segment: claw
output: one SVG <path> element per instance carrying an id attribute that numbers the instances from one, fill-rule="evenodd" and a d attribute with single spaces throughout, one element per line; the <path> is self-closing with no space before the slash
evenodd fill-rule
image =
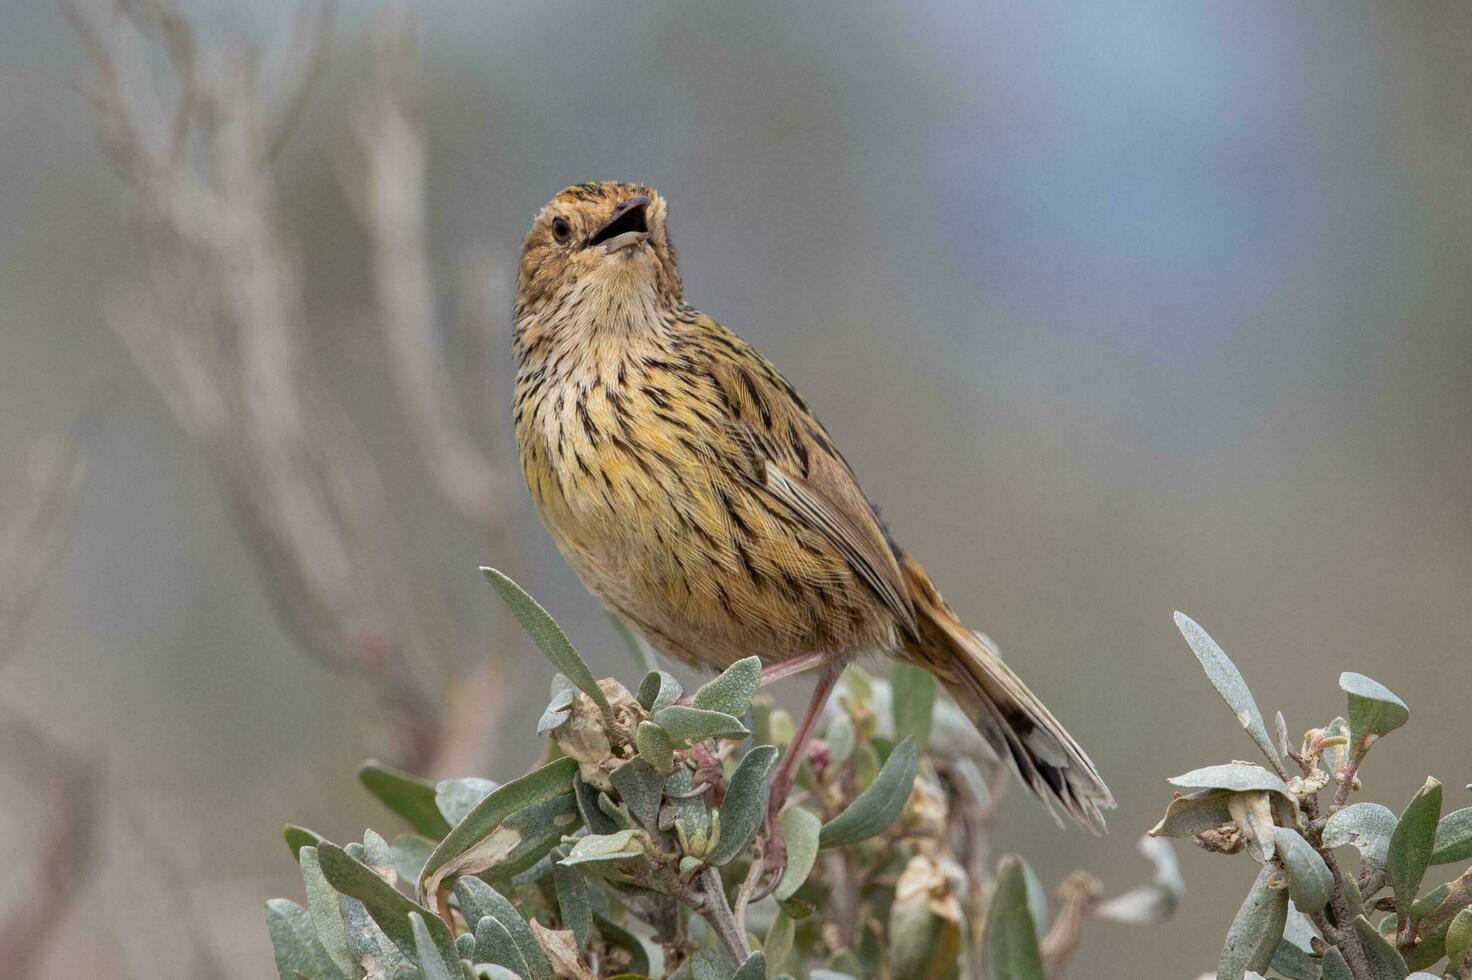
<path id="1" fill-rule="evenodd" d="M 786 849 L 778 818 L 781 805 L 780 801 L 775 809 L 770 809 L 764 825 L 763 836 L 764 840 L 761 858 L 763 866 L 762 879 L 751 900 L 758 901 L 773 893 L 782 879 L 786 865 Z M 786 791 L 782 794 L 785 803 Z"/>
<path id="2" fill-rule="evenodd" d="M 690 799 L 702 796 L 714 788 L 714 783 L 707 781 L 703 781 L 690 790 L 681 792 L 673 792 L 665 791 L 665 797 L 672 799 Z"/>

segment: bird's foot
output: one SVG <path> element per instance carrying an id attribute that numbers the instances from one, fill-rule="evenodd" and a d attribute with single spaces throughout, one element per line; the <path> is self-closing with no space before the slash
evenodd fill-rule
<path id="1" fill-rule="evenodd" d="M 787 856 L 785 842 L 778 817 L 781 809 L 780 805 L 769 810 L 760 839 L 760 849 L 759 859 L 761 863 L 760 878 L 750 900 L 759 901 L 775 891 L 785 872 Z"/>
<path id="2" fill-rule="evenodd" d="M 761 837 L 762 841 L 763 886 L 760 892 L 763 897 L 775 888 L 785 869 L 786 863 L 786 849 L 779 818 L 793 787 L 792 770 L 780 770 L 770 789 L 767 812 Z"/>

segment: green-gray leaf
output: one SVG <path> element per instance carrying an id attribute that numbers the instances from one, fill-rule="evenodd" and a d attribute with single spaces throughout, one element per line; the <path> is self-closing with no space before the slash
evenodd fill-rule
<path id="1" fill-rule="evenodd" d="M 874 780 L 844 811 L 821 829 L 819 842 L 822 848 L 842 847 L 857 843 L 881 833 L 890 826 L 900 814 L 912 790 L 918 766 L 918 752 L 914 740 L 907 738 L 895 747 Z"/>
<path id="2" fill-rule="evenodd" d="M 636 757 L 626 763 L 611 774 L 611 779 L 622 800 L 636 819 L 650 829 L 656 828 L 663 789 L 663 778 L 655 768 L 642 758 Z"/>
<path id="3" fill-rule="evenodd" d="M 847 712 L 841 711 L 836 714 L 825 733 L 825 737 L 828 747 L 829 765 L 836 767 L 841 766 L 850 758 L 857 744 L 857 733 L 852 720 Z"/>
<path id="4" fill-rule="evenodd" d="M 1227 804 L 1232 795 L 1231 791 L 1210 789 L 1196 791 L 1179 796 L 1171 800 L 1161 821 L 1148 832 L 1151 837 L 1190 838 L 1203 831 L 1229 822 L 1232 818 Z"/>
<path id="5" fill-rule="evenodd" d="M 1275 713 L 1275 728 L 1278 741 L 1277 746 L 1280 757 L 1287 757 L 1290 751 L 1287 723 L 1281 711 Z"/>
<path id="6" fill-rule="evenodd" d="M 641 942 L 631 934 L 602 916 L 595 914 L 594 921 L 599 933 L 607 943 L 625 950 L 630 954 L 632 960 L 626 972 L 636 976 L 644 976 L 650 974 L 650 966 L 647 952 Z"/>
<path id="7" fill-rule="evenodd" d="M 572 645 L 564 632 L 549 613 L 516 583 L 494 568 L 482 567 L 481 571 L 498 595 L 511 611 L 529 637 L 559 672 L 563 674 L 605 711 L 612 710 L 607 698 L 585 661 Z"/>
<path id="8" fill-rule="evenodd" d="M 779 823 L 787 854 L 787 864 L 775 894 L 778 901 L 784 901 L 793 896 L 805 882 L 815 862 L 819 846 L 819 836 L 821 829 L 821 818 L 810 811 L 797 807 L 788 807 L 779 814 Z"/>
<path id="9" fill-rule="evenodd" d="M 570 717 L 575 696 L 577 692 L 572 686 L 555 691 L 537 724 L 536 731 L 539 735 L 560 728 Z"/>
<path id="10" fill-rule="evenodd" d="M 588 881 L 584 875 L 575 869 L 556 864 L 553 868 L 554 883 L 559 910 L 564 927 L 572 931 L 579 949 L 585 949 L 591 936 L 592 924 L 592 912 Z"/>
<path id="11" fill-rule="evenodd" d="M 1367 802 L 1350 805 L 1332 814 L 1326 823 L 1323 833 L 1323 844 L 1331 848 L 1352 844 L 1360 852 L 1364 861 L 1375 868 L 1384 868 L 1391 837 L 1397 823 L 1394 813 L 1380 804 Z"/>
<path id="12" fill-rule="evenodd" d="M 266 902 L 266 918 L 280 980 L 295 980 L 300 976 L 330 980 L 344 980 L 344 975 L 328 954 L 318 937 L 307 910 L 291 901 L 277 898 Z"/>
<path id="13" fill-rule="evenodd" d="M 1323 737 L 1325 741 L 1343 739 L 1339 744 L 1324 746 L 1323 756 L 1328 765 L 1328 771 L 1337 779 L 1339 774 L 1344 770 L 1350 756 L 1350 724 L 1342 717 L 1337 716 L 1323 728 Z"/>
<path id="14" fill-rule="evenodd" d="M 1248 970 L 1261 973 L 1268 968 L 1281 939 L 1287 918 L 1289 896 L 1286 891 L 1270 888 L 1269 882 L 1274 872 L 1272 865 L 1264 865 L 1234 918 L 1218 963 L 1218 980 L 1240 980 Z"/>
<path id="15" fill-rule="evenodd" d="M 416 949 L 408 918 L 410 911 L 427 911 L 408 899 L 366 865 L 352 858 L 342 849 L 333 844 L 324 842 L 318 845 L 318 855 L 322 871 L 328 882 L 339 892 L 361 902 L 368 914 L 389 939 L 407 956 L 413 957 Z M 428 914 L 426 922 L 436 946 L 448 961 L 458 961 L 453 939 L 444 923 L 436 915 Z"/>
<path id="16" fill-rule="evenodd" d="M 307 908 L 317 937 L 326 952 L 344 976 L 354 976 L 357 970 L 349 949 L 339 896 L 323 876 L 316 847 L 307 845 L 299 853 L 300 868 L 307 900 Z"/>
<path id="17" fill-rule="evenodd" d="M 1355 918 L 1354 928 L 1371 970 L 1371 975 L 1378 978 L 1405 978 L 1409 970 L 1404 959 L 1394 947 L 1362 914 Z"/>
<path id="18" fill-rule="evenodd" d="M 1175 786 L 1191 789 L 1223 789 L 1235 792 L 1264 791 L 1273 792 L 1291 800 L 1295 798 L 1282 778 L 1262 767 L 1243 763 L 1230 763 L 1204 767 L 1167 780 Z"/>
<path id="19" fill-rule="evenodd" d="M 590 833 L 597 834 L 611 833 L 620 828 L 602 810 L 599 803 L 601 793 L 578 777 L 573 780 L 577 811 Z"/>
<path id="20" fill-rule="evenodd" d="M 758 951 L 751 954 L 732 976 L 730 980 L 764 980 L 766 973 L 766 957 L 762 951 Z"/>
<path id="21" fill-rule="evenodd" d="M 1321 965 L 1305 950 L 1285 938 L 1279 944 L 1270 963 L 1272 969 L 1290 980 L 1321 980 Z"/>
<path id="22" fill-rule="evenodd" d="M 525 807 L 508 816 L 499 829 L 505 843 L 510 843 L 519 835 L 520 841 L 504 851 L 489 846 L 483 859 L 492 859 L 486 867 L 476 869 L 477 874 L 519 877 L 544 859 L 550 851 L 560 843 L 564 836 L 574 833 L 581 824 L 574 793 L 570 790 L 549 800 Z"/>
<path id="23" fill-rule="evenodd" d="M 711 738 L 721 738 L 736 739 L 745 738 L 749 733 L 740 720 L 726 713 L 678 705 L 672 705 L 655 710 L 652 720 L 663 729 L 675 741 L 696 741 Z"/>
<path id="24" fill-rule="evenodd" d="M 435 846 L 435 842 L 418 835 L 406 833 L 396 835 L 390 847 L 391 862 L 401 881 L 417 884 L 424 865 Z"/>
<path id="25" fill-rule="evenodd" d="M 468 871 L 474 873 L 491 867 L 521 845 L 524 836 L 521 831 L 508 829 L 506 833 L 498 833 L 506 819 L 521 810 L 573 793 L 572 779 L 578 768 L 577 760 L 562 758 L 502 785 L 476 805 L 467 816 L 446 834 L 426 863 L 418 893 L 428 904 L 444 878 Z"/>
<path id="26" fill-rule="evenodd" d="M 1425 783 L 1403 811 L 1389 842 L 1385 869 L 1396 899 L 1398 909 L 1409 910 L 1419 889 L 1432 854 L 1437 824 L 1442 804 L 1442 787 L 1438 780 L 1428 777 Z M 1405 922 L 1404 910 L 1400 921 Z"/>
<path id="27" fill-rule="evenodd" d="M 639 724 L 636 736 L 637 746 L 640 756 L 661 773 L 667 775 L 673 771 L 674 761 L 672 740 L 664 730 L 653 722 L 645 720 Z"/>
<path id="28" fill-rule="evenodd" d="M 1451 882 L 1440 886 L 1420 896 L 1412 906 L 1411 921 L 1416 924 L 1417 944 L 1404 952 L 1407 968 L 1414 970 L 1428 967 L 1446 955 L 1447 934 L 1451 923 L 1451 910 L 1438 908 L 1451 896 Z M 1446 916 L 1439 921 L 1427 921 L 1427 915 L 1435 910 Z"/>
<path id="29" fill-rule="evenodd" d="M 760 659 L 754 655 L 733 664 L 709 682 L 698 689 L 691 700 L 693 708 L 720 712 L 732 716 L 739 717 L 747 711 L 760 683 L 762 668 Z"/>
<path id="30" fill-rule="evenodd" d="M 682 688 L 677 679 L 665 671 L 656 669 L 648 673 L 641 681 L 636 697 L 641 706 L 652 715 L 659 710 L 675 703 L 682 695 Z"/>
<path id="31" fill-rule="evenodd" d="M 320 835 L 306 828 L 289 824 L 284 827 L 283 836 L 294 857 L 299 859 L 300 849 L 306 846 L 314 846 L 324 839 Z"/>
<path id="32" fill-rule="evenodd" d="M 1333 886 L 1332 876 L 1322 858 L 1301 835 L 1294 830 L 1282 827 L 1274 827 L 1278 855 L 1284 863 L 1289 873 L 1289 894 L 1294 904 L 1301 910 L 1310 914 L 1320 912 L 1327 903 Z"/>
<path id="33" fill-rule="evenodd" d="M 922 667 L 896 660 L 891 673 L 892 710 L 896 740 L 912 736 L 922 754 L 926 748 L 930 735 L 936 695 L 936 682 L 934 676 Z"/>
<path id="34" fill-rule="evenodd" d="M 1042 884 L 1041 880 L 1026 859 L 1019 856 L 1019 860 L 1022 866 L 1026 887 L 1029 912 L 1040 940 L 1048 930 L 1050 917 L 1047 893 Z"/>
<path id="35" fill-rule="evenodd" d="M 1472 950 L 1472 908 L 1463 908 L 1452 920 L 1446 934 L 1445 948 L 1447 956 L 1452 963 L 1460 965 L 1469 950 Z"/>
<path id="36" fill-rule="evenodd" d="M 1176 625 L 1188 643 L 1214 687 L 1254 742 L 1273 764 L 1274 768 L 1281 770 L 1281 761 L 1269 736 L 1260 711 L 1243 677 L 1219 645 L 1191 618 L 1178 611 L 1175 615 Z"/>
<path id="37" fill-rule="evenodd" d="M 510 970 L 516 977 L 529 980 L 535 976 L 506 925 L 493 915 L 485 915 L 478 919 L 475 928 L 475 957 L 478 962 L 485 962 Z"/>
<path id="38" fill-rule="evenodd" d="M 1343 672 L 1339 679 L 1339 685 L 1348 696 L 1348 711 L 1351 752 L 1360 751 L 1372 741 L 1402 726 L 1408 719 L 1408 708 L 1399 697 L 1379 683 L 1359 673 Z"/>
<path id="39" fill-rule="evenodd" d="M 360 963 L 371 957 L 376 964 L 380 976 L 388 980 L 420 980 L 418 972 L 410 958 L 379 928 L 360 901 L 346 896 L 340 896 L 340 904 L 343 914 L 350 952 L 355 962 Z M 348 976 L 355 976 L 361 969 L 356 967 Z"/>
<path id="40" fill-rule="evenodd" d="M 1442 864 L 1462 861 L 1472 856 L 1472 808 L 1464 808 L 1448 814 L 1440 820 L 1436 832 L 1433 852 L 1430 860 L 1432 864 Z"/>
<path id="41" fill-rule="evenodd" d="M 449 832 L 450 826 L 436 806 L 434 785 L 424 780 L 371 759 L 362 764 L 358 771 L 359 779 L 368 791 L 394 812 L 403 817 L 416 832 L 437 840 Z"/>
<path id="42" fill-rule="evenodd" d="M 1337 948 L 1331 947 L 1324 954 L 1321 965 L 1322 971 L 1320 980 L 1355 980 L 1342 954 Z"/>
<path id="43" fill-rule="evenodd" d="M 492 918 L 506 930 L 531 973 L 531 980 L 552 980 L 552 971 L 530 927 L 510 901 L 499 892 L 478 878 L 466 875 L 455 883 L 455 894 L 467 921 L 481 922 L 485 918 Z"/>
<path id="44" fill-rule="evenodd" d="M 452 980 L 451 970 L 444 960 L 431 937 L 424 918 L 418 911 L 412 911 L 408 916 L 416 948 L 416 958 L 422 972 L 424 980 Z M 456 965 L 453 980 L 462 980 L 458 959 L 451 959 Z"/>
<path id="45" fill-rule="evenodd" d="M 458 823 L 482 800 L 497 788 L 497 783 L 485 779 L 472 777 L 441 780 L 435 787 L 435 798 L 437 808 L 451 827 Z"/>
<path id="46" fill-rule="evenodd" d="M 604 835 L 587 835 L 577 840 L 567 857 L 561 858 L 560 865 L 569 866 L 584 863 L 633 859 L 644 856 L 642 831 L 634 829 L 627 829 Z"/>
<path id="47" fill-rule="evenodd" d="M 994 980 L 1046 980 L 1035 927 L 1028 909 L 1025 878 L 1020 861 L 1011 855 L 1003 859 L 998 868 L 996 889 L 990 904 L 982 940 L 986 976 Z"/>
<path id="48" fill-rule="evenodd" d="M 710 828 L 710 813 L 702 797 L 685 797 L 694 787 L 694 779 L 690 770 L 682 766 L 677 768 L 666 783 L 666 794 L 671 797 L 669 805 L 669 821 L 671 825 L 675 819 L 683 820 L 687 831 L 693 833 L 707 832 Z M 670 829 L 667 825 L 660 829 Z"/>
<path id="49" fill-rule="evenodd" d="M 774 971 L 780 969 L 792 951 L 795 935 L 795 921 L 779 910 L 775 915 L 763 941 L 763 948 Z"/>
<path id="50" fill-rule="evenodd" d="M 707 863 L 722 867 L 739 855 L 750 842 L 766 815 L 770 786 L 769 781 L 777 760 L 778 750 L 773 746 L 758 746 L 746 754 L 731 778 L 720 814 L 721 833 L 715 847 L 706 856 Z"/>
<path id="51" fill-rule="evenodd" d="M 345 849 L 350 855 L 361 861 L 392 884 L 396 882 L 396 867 L 390 847 L 385 839 L 371 828 L 364 831 L 361 854 L 354 853 L 355 845 L 349 844 Z"/>

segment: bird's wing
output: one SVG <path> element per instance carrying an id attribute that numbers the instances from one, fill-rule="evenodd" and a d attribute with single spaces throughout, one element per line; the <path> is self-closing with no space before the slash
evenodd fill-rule
<path id="1" fill-rule="evenodd" d="M 823 536 L 892 612 L 905 631 L 916 636 L 915 613 L 887 534 L 849 467 L 824 430 L 789 383 L 758 352 L 713 321 L 708 321 L 712 331 L 707 368 L 729 418 L 728 432 L 734 452 L 729 455 L 739 474 L 784 506 L 797 519 Z"/>

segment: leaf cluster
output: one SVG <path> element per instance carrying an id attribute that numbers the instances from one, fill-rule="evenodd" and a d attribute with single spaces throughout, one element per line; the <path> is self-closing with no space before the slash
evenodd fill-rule
<path id="1" fill-rule="evenodd" d="M 1185 838 L 1212 852 L 1249 855 L 1260 868 L 1229 930 L 1218 964 L 1218 980 L 1263 976 L 1305 980 L 1399 980 L 1408 976 L 1472 977 L 1472 867 L 1433 889 L 1423 889 L 1430 868 L 1472 859 L 1472 806 L 1443 815 L 1443 786 L 1431 776 L 1398 814 L 1380 802 L 1348 802 L 1361 787 L 1360 771 L 1373 745 L 1408 722 L 1409 710 L 1401 699 L 1377 681 L 1353 672 L 1342 673 L 1338 683 L 1346 697 L 1346 714 L 1307 731 L 1295 747 L 1281 711 L 1275 718 L 1276 738 L 1271 737 L 1245 680 L 1221 647 L 1196 622 L 1177 612 L 1175 621 L 1210 680 L 1268 764 L 1237 761 L 1204 767 L 1169 780 L 1179 789 L 1151 836 Z M 1357 858 L 1357 871 L 1344 863 Z"/>
<path id="2" fill-rule="evenodd" d="M 548 739 L 544 764 L 501 785 L 479 777 L 428 782 L 373 760 L 360 767 L 361 784 L 409 827 L 390 841 L 369 829 L 361 842 L 340 846 L 305 828 L 287 827 L 286 838 L 300 864 L 307 903 L 276 899 L 267 904 L 267 921 L 282 978 L 567 978 L 667 976 L 681 978 L 944 978 L 976 975 L 985 962 L 994 977 L 1041 978 L 1050 925 L 1048 897 L 1024 861 L 1006 857 L 992 874 L 979 839 L 995 800 L 987 786 L 1001 763 L 974 742 L 974 733 L 922 670 L 899 664 L 888 682 L 850 669 L 800 766 L 787 806 L 773 814 L 768 802 L 778 759 L 793 737 L 793 719 L 759 695 L 761 664 L 754 656 L 737 662 L 687 696 L 676 677 L 658 669 L 631 635 L 632 653 L 647 672 L 632 691 L 613 678 L 597 679 L 551 615 L 507 577 L 487 568 L 486 578 L 557 672 L 537 732 Z M 1180 882 L 1168 853 L 1153 853 L 1158 881 L 1104 903 L 1096 886 L 1055 921 L 1074 930 L 1083 911 L 1134 924 L 1157 921 L 1175 907 Z"/>

